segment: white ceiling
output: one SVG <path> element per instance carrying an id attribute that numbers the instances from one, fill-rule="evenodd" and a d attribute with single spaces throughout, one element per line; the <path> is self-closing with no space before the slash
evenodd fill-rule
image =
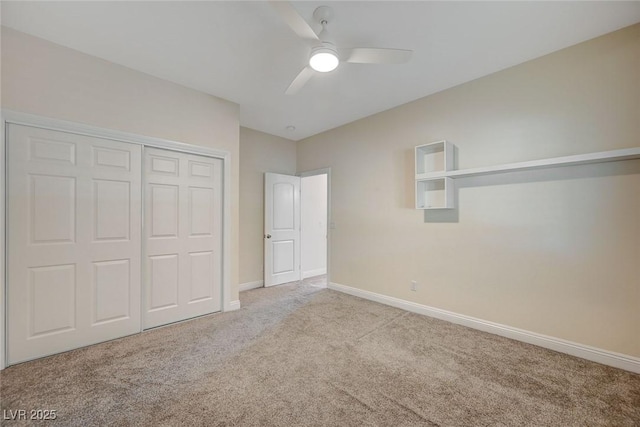
<path id="1" fill-rule="evenodd" d="M 316 76 L 295 95 L 288 96 L 283 93 L 308 60 L 309 46 L 295 35 L 267 2 L 178 1 L 44 2 L 22 1 L 1 1 L 2 24 L 7 26 L 110 61 L 232 101 L 239 104 L 241 125 L 272 134 L 298 140 L 598 36 L 640 21 L 640 2 L 587 1 L 583 2 L 450 2 L 402 1 L 380 2 L 310 1 L 292 3 L 308 23 L 313 23 L 312 14 L 317 5 L 330 4 L 336 16 L 328 27 L 339 47 L 380 47 L 414 49 L 411 63 L 399 65 L 342 64 L 333 72 Z M 297 127 L 292 133 L 285 128 L 290 125 Z"/>

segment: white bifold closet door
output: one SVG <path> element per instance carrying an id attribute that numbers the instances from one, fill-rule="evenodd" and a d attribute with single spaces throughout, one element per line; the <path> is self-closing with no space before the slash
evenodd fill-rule
<path id="1" fill-rule="evenodd" d="M 141 189 L 141 146 L 68 133 L 10 124 L 7 128 L 7 279 L 7 304 L 8 362 L 12 364 L 131 334 L 140 331 Z"/>
<path id="2" fill-rule="evenodd" d="M 222 160 L 160 149 L 145 148 L 144 279 L 144 328 L 150 328 L 214 312 L 221 310 L 222 250 Z"/>

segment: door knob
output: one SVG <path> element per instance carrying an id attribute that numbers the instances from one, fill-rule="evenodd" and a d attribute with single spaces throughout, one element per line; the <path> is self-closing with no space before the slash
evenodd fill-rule
<path id="1" fill-rule="evenodd" d="M 265 236 L 268 240 L 269 239 L 272 237 L 270 234 L 266 234 Z"/>

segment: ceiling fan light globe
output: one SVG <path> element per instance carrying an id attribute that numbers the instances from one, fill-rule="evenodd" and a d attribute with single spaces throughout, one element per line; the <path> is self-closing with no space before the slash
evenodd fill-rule
<path id="1" fill-rule="evenodd" d="M 321 72 L 329 72 L 334 70 L 339 65 L 339 61 L 338 57 L 335 52 L 329 49 L 319 49 L 314 51 L 313 51 L 309 61 L 309 66 L 316 71 Z"/>

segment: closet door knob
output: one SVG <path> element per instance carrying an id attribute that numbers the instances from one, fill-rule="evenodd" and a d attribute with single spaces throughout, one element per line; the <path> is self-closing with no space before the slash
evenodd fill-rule
<path id="1" fill-rule="evenodd" d="M 270 234 L 266 234 L 265 236 L 268 240 L 269 239 L 272 237 Z"/>

